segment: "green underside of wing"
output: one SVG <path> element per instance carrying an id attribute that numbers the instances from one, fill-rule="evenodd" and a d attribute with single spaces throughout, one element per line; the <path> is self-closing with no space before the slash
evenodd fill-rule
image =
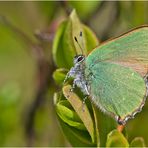
<path id="1" fill-rule="evenodd" d="M 133 69 L 143 76 L 145 76 L 148 71 L 148 27 L 143 27 L 139 29 L 136 29 L 120 37 L 113 40 L 107 42 L 99 46 L 90 53 L 86 59 L 86 62 L 90 68 L 95 64 L 99 63 L 97 62 L 105 61 L 113 63 L 115 63 L 129 67 Z"/>
<path id="2" fill-rule="evenodd" d="M 135 110 L 139 108 L 139 107 L 143 101 L 145 95 L 146 89 L 144 80 L 138 73 L 134 71 L 130 68 L 124 67 L 120 65 L 106 62 L 101 62 L 96 64 L 90 69 L 86 68 L 86 75 L 88 79 L 90 87 L 91 87 L 91 95 L 94 102 L 97 106 L 101 108 L 104 112 L 109 113 L 113 113 L 113 114 L 121 117 L 121 119 L 124 119 L 127 115 L 131 115 Z M 91 73 L 90 72 L 94 75 L 93 76 L 87 75 Z"/>

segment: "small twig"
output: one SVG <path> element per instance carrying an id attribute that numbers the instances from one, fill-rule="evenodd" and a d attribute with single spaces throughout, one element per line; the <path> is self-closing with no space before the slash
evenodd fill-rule
<path id="1" fill-rule="evenodd" d="M 37 46 L 36 45 L 36 50 L 38 57 L 37 56 L 38 73 L 37 77 L 38 85 L 38 89 L 36 95 L 35 100 L 30 109 L 28 113 L 28 118 L 26 124 L 26 132 L 28 139 L 28 146 L 32 146 L 32 142 L 34 138 L 35 131 L 34 130 L 34 125 L 35 117 L 37 110 L 45 100 L 45 95 L 48 90 L 49 86 L 52 82 L 51 77 L 52 73 L 54 70 L 52 66 L 46 60 L 45 56 L 41 47 Z M 50 66 L 50 70 L 49 68 Z"/>
<path id="2" fill-rule="evenodd" d="M 34 127 L 35 116 L 38 109 L 45 100 L 45 94 L 47 93 L 49 86 L 53 83 L 52 78 L 51 76 L 55 68 L 53 65 L 53 63 L 52 58 L 48 58 L 51 59 L 50 61 L 46 60 L 45 54 L 43 48 L 41 46 L 37 45 L 33 47 L 36 49 L 34 50 L 36 57 L 36 59 L 38 67 L 38 77 L 37 75 L 38 81 L 38 90 L 36 95 L 35 100 L 31 107 L 30 108 L 28 115 L 28 117 L 26 125 L 26 132 L 28 140 L 28 146 L 32 146 L 32 145 L 34 138 L 35 134 Z M 49 36 L 51 35 L 49 32 Z M 54 31 L 56 30 L 55 28 Z M 43 41 L 42 39 L 41 42 Z M 52 40 L 51 41 L 52 43 Z"/>

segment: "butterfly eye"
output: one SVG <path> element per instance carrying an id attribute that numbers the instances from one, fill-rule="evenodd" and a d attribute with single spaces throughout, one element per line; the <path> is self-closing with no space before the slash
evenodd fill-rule
<path id="1" fill-rule="evenodd" d="M 82 55 L 76 55 L 74 58 L 74 64 L 78 63 L 84 60 L 85 57 Z"/>
<path id="2" fill-rule="evenodd" d="M 78 57 L 77 61 L 79 62 L 83 60 L 83 57 L 81 56 L 79 57 Z"/>

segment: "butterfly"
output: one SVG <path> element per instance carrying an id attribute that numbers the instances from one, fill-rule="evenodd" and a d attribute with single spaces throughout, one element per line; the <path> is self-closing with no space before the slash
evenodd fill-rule
<path id="1" fill-rule="evenodd" d="M 100 45 L 94 49 L 86 56 L 82 54 L 74 56 L 74 65 L 67 74 L 66 79 L 70 77 L 74 77 L 73 84 L 73 89 L 75 86 L 79 87 L 85 96 L 90 96 L 95 105 L 100 108 L 100 110 L 116 119 L 119 124 L 125 124 L 129 118 L 134 118 L 135 114 L 141 111 L 145 103 L 146 99 L 148 95 L 148 26 L 144 26 L 135 29 L 116 38 L 105 42 Z M 75 41 L 79 44 L 76 37 L 75 36 Z M 82 36 L 82 31 L 79 35 Z"/>

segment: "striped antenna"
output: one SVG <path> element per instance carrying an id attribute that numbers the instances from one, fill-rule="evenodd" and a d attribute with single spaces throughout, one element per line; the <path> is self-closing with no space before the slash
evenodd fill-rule
<path id="1" fill-rule="evenodd" d="M 83 51 L 85 47 L 84 46 L 84 42 L 82 34 L 82 31 L 80 31 L 80 38 L 82 45 Z"/>
<path id="2" fill-rule="evenodd" d="M 82 31 L 80 31 L 80 36 L 82 44 L 82 47 L 75 36 L 74 38 L 81 50 L 82 55 L 84 55 L 84 51 L 83 53 L 84 47 L 83 49 L 84 45 L 82 34 Z"/>
<path id="3" fill-rule="evenodd" d="M 83 56 L 83 50 L 76 37 L 74 37 L 74 38 L 81 50 Z"/>

